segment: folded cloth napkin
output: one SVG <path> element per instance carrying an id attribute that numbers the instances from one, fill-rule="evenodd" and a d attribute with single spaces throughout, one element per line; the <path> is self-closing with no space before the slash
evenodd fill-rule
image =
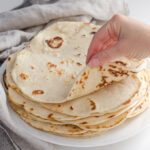
<path id="1" fill-rule="evenodd" d="M 0 64 L 12 53 L 26 46 L 33 36 L 39 32 L 42 29 L 54 22 L 59 21 L 79 21 L 92 22 L 98 24 L 102 24 L 112 17 L 115 13 L 121 13 L 128 16 L 128 8 L 126 3 L 122 0 L 27 0 L 24 8 L 14 10 L 6 12 L 0 14 Z M 5 107 L 2 103 L 2 101 L 6 100 L 5 94 L 1 85 L 0 86 L 0 94 L 4 96 L 2 96 L 0 98 L 0 150 L 20 150 L 18 149 L 25 150 L 56 150 L 56 146 L 52 144 L 42 141 L 33 137 L 32 136 L 22 132 L 18 129 L 11 124 L 11 120 L 9 115 L 7 111 L 5 111 Z"/>

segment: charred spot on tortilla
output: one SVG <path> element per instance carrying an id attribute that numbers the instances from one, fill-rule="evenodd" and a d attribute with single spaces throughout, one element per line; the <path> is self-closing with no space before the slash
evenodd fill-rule
<path id="1" fill-rule="evenodd" d="M 86 75 L 86 72 L 85 72 L 81 75 L 84 76 Z"/>
<path id="2" fill-rule="evenodd" d="M 47 63 L 47 67 L 49 71 L 49 72 L 53 72 L 53 68 L 54 69 L 58 66 L 50 62 Z M 43 70 L 43 72 L 44 72 L 44 71 Z"/>
<path id="3" fill-rule="evenodd" d="M 24 108 L 24 104 L 21 104 L 20 107 Z"/>
<path id="4" fill-rule="evenodd" d="M 77 129 L 76 125 L 75 127 L 74 125 L 73 129 Z"/>
<path id="5" fill-rule="evenodd" d="M 76 63 L 78 66 L 82 66 L 82 64 L 78 62 Z"/>
<path id="6" fill-rule="evenodd" d="M 133 75 L 132 73 L 132 77 L 135 78 L 136 78 L 135 72 Z"/>
<path id="7" fill-rule="evenodd" d="M 30 107 L 30 111 L 33 111 L 35 109 L 31 108 Z"/>
<path id="8" fill-rule="evenodd" d="M 74 116 L 74 118 L 78 118 L 78 116 Z"/>
<path id="9" fill-rule="evenodd" d="M 11 57 L 8 57 L 8 61 L 12 60 L 11 59 Z"/>
<path id="10" fill-rule="evenodd" d="M 33 90 L 32 93 L 32 95 L 37 95 L 44 94 L 44 91 L 42 90 Z"/>
<path id="11" fill-rule="evenodd" d="M 99 118 L 101 116 L 94 116 L 95 118 Z"/>
<path id="12" fill-rule="evenodd" d="M 75 78 L 74 75 L 72 73 L 71 77 L 74 81 Z"/>
<path id="13" fill-rule="evenodd" d="M 56 105 L 59 107 L 61 107 L 61 104 Z"/>
<path id="14" fill-rule="evenodd" d="M 131 101 L 131 99 L 128 100 L 121 105 L 126 105 L 130 103 Z"/>
<path id="15" fill-rule="evenodd" d="M 87 130 L 88 129 L 92 128 L 90 126 L 86 126 Z"/>
<path id="16" fill-rule="evenodd" d="M 33 66 L 31 66 L 31 69 L 34 70 L 36 68 Z"/>
<path id="17" fill-rule="evenodd" d="M 66 71 L 63 69 L 58 70 L 56 71 L 59 76 L 60 76 Z"/>
<path id="18" fill-rule="evenodd" d="M 101 81 L 102 82 L 95 86 L 98 88 L 98 87 L 102 87 L 109 84 L 106 80 L 108 77 L 106 76 L 102 76 Z"/>
<path id="19" fill-rule="evenodd" d="M 79 82 L 81 84 L 83 84 L 83 80 L 81 78 Z"/>
<path id="20" fill-rule="evenodd" d="M 125 75 L 128 76 L 129 76 L 128 71 L 126 70 L 122 70 L 120 67 L 119 70 L 108 69 L 108 72 L 112 75 L 116 77 Z"/>
<path id="21" fill-rule="evenodd" d="M 89 123 L 85 121 L 81 123 L 79 124 L 85 124 Z"/>
<path id="22" fill-rule="evenodd" d="M 53 116 L 52 112 L 51 114 L 48 115 L 48 118 L 52 118 Z"/>
<path id="23" fill-rule="evenodd" d="M 91 28 L 94 30 L 97 28 L 95 27 Z"/>
<path id="24" fill-rule="evenodd" d="M 77 57 L 81 56 L 81 53 L 79 53 L 74 56 L 78 56 Z"/>
<path id="25" fill-rule="evenodd" d="M 97 32 L 92 31 L 94 32 L 90 32 L 90 34 L 95 34 Z"/>
<path id="26" fill-rule="evenodd" d="M 85 33 L 84 35 L 83 33 L 82 37 L 86 37 Z"/>
<path id="27" fill-rule="evenodd" d="M 56 68 L 58 66 L 50 62 L 49 63 L 48 61 L 47 66 L 51 68 Z"/>
<path id="28" fill-rule="evenodd" d="M 59 62 L 62 64 L 64 64 L 64 61 Z"/>
<path id="29" fill-rule="evenodd" d="M 29 76 L 27 74 L 23 73 L 21 73 L 20 76 L 23 80 L 25 80 L 29 78 Z"/>
<path id="30" fill-rule="evenodd" d="M 108 118 L 111 118 L 115 116 L 116 115 L 112 115 L 108 116 Z"/>
<path id="31" fill-rule="evenodd" d="M 118 68 L 115 66 L 110 64 L 109 67 L 114 68 Z"/>
<path id="32" fill-rule="evenodd" d="M 54 126 L 52 125 L 49 126 L 52 128 L 54 128 Z"/>
<path id="33" fill-rule="evenodd" d="M 63 125 L 67 127 L 68 127 L 68 124 Z"/>
<path id="34" fill-rule="evenodd" d="M 123 66 L 127 66 L 128 65 L 124 62 L 120 61 L 115 61 L 116 64 L 119 64 Z"/>
<path id="35" fill-rule="evenodd" d="M 87 80 L 88 78 L 88 76 L 85 76 L 84 79 Z"/>
<path id="36" fill-rule="evenodd" d="M 61 37 L 57 36 L 58 37 L 55 37 L 49 40 L 46 40 L 47 45 L 52 48 L 55 49 L 60 48 L 61 47 L 63 43 L 63 39 Z"/>
<path id="37" fill-rule="evenodd" d="M 96 129 L 100 129 L 100 126 L 98 125 L 97 124 Z"/>
<path id="38" fill-rule="evenodd" d="M 82 83 L 82 89 L 86 88 L 85 87 L 84 83 L 83 85 Z"/>
<path id="39" fill-rule="evenodd" d="M 88 98 L 89 101 L 91 106 L 91 110 L 95 110 L 96 109 L 96 105 L 94 101 L 90 98 Z"/>
<path id="40" fill-rule="evenodd" d="M 79 84 L 79 81 L 76 81 L 76 84 Z"/>
<path id="41" fill-rule="evenodd" d="M 102 71 L 103 67 L 101 66 L 99 66 L 99 71 Z"/>
<path id="42" fill-rule="evenodd" d="M 73 106 L 70 106 L 70 109 L 73 110 Z"/>
<path id="43" fill-rule="evenodd" d="M 70 130 L 72 129 L 68 130 L 68 132 L 74 133 L 75 132 L 79 132 L 81 130 L 77 131 L 79 130 Z"/>

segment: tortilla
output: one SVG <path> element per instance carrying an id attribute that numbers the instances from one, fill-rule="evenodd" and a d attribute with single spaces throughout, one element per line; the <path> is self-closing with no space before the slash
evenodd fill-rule
<path id="1" fill-rule="evenodd" d="M 140 114 L 146 110 L 148 108 L 149 104 L 149 98 L 146 97 L 139 105 L 136 105 L 138 106 L 134 108 L 132 113 L 128 116 L 128 118 L 132 118 Z"/>
<path id="2" fill-rule="evenodd" d="M 93 31 L 94 33 L 101 27 L 89 23 L 73 22 L 60 22 L 50 26 L 37 34 L 27 47 L 22 51 L 18 53 L 14 64 L 12 70 L 11 75 L 14 82 L 24 95 L 30 99 L 37 102 L 48 103 L 60 103 L 68 101 L 74 98 L 79 96 L 83 96 L 88 93 L 94 92 L 95 90 L 93 87 L 96 83 L 96 90 L 102 87 L 104 87 L 100 85 L 106 80 L 105 86 L 113 81 L 119 81 L 127 77 L 135 71 L 129 68 L 140 68 L 141 64 L 141 61 L 134 61 L 131 59 L 124 58 L 127 62 L 123 62 L 121 58 L 114 61 L 118 63 L 112 63 L 105 65 L 102 72 L 99 68 L 94 69 L 94 76 L 93 73 L 93 69 L 90 68 L 91 76 L 85 75 L 85 81 L 88 77 L 88 82 L 85 88 L 83 84 L 82 87 L 87 89 L 85 93 L 79 90 L 72 98 L 69 93 L 73 86 L 74 82 L 85 67 L 86 66 L 85 62 L 87 51 L 93 36 Z M 115 65 L 120 72 L 121 75 L 114 75 L 114 68 L 112 68 L 111 64 Z M 120 64 L 120 62 L 127 64 L 126 66 Z M 105 76 L 107 77 L 103 76 L 103 72 L 106 72 Z M 92 87 L 91 85 L 91 80 L 92 82 Z"/>
<path id="3" fill-rule="evenodd" d="M 27 112 L 32 114 L 40 118 L 47 120 L 53 120 L 51 121 L 55 120 L 59 121 L 64 120 L 69 120 L 78 119 L 78 117 L 71 116 L 59 113 L 58 113 L 54 111 L 49 110 L 43 107 L 39 104 L 26 99 L 26 98 L 17 93 L 14 89 L 10 88 L 8 90 L 8 96 L 11 102 L 15 104 L 20 107 L 24 108 Z"/>
<path id="4" fill-rule="evenodd" d="M 103 123 L 95 125 L 88 125 L 82 126 L 82 130 L 83 129 L 91 131 L 100 131 L 98 132 L 103 131 L 110 129 L 111 129 L 119 125 L 124 122 L 127 118 L 127 117 L 130 112 L 130 110 L 118 116 Z"/>
<path id="5" fill-rule="evenodd" d="M 125 78 L 126 78 L 130 75 L 131 75 L 135 72 L 140 72 L 138 71 L 144 68 L 146 64 L 144 60 L 139 61 L 135 59 L 132 59 L 132 62 L 131 60 L 124 57 L 121 58 L 113 60 L 113 62 L 104 64 L 103 66 L 100 66 L 92 68 L 88 66 L 81 72 L 75 81 L 73 85 L 71 90 L 68 95 L 69 99 L 73 99 L 84 95 L 87 95 L 104 87 L 112 83 L 113 82 L 120 81 Z M 92 79 L 94 78 L 95 80 Z"/>
<path id="6" fill-rule="evenodd" d="M 139 100 L 146 92 L 146 88 L 148 87 L 148 83 L 147 82 L 149 77 L 145 71 L 139 73 L 138 74 L 127 78 L 119 82 L 114 82 L 114 83 L 103 88 L 98 91 L 83 97 L 75 99 L 72 101 L 66 102 L 59 105 L 59 106 L 55 104 L 42 104 L 44 107 L 54 111 L 63 113 L 68 115 L 70 114 L 74 116 L 78 116 L 85 117 L 95 114 L 102 114 L 107 113 L 114 112 L 126 106 L 128 106 L 129 101 L 133 102 Z"/>
<path id="7" fill-rule="evenodd" d="M 6 73 L 3 80 L 6 84 L 9 101 L 11 106 L 20 116 L 23 120 L 31 126 L 40 130 L 51 133 L 69 137 L 90 137 L 99 135 L 111 129 L 116 127 L 122 123 L 127 119 L 135 116 L 143 112 L 148 107 L 149 103 L 148 91 L 150 78 L 148 71 L 144 69 L 145 67 L 145 60 L 130 59 L 124 57 L 118 58 L 101 66 L 93 68 L 86 66 L 85 62 L 88 49 L 93 36 L 100 27 L 89 23 L 73 22 L 58 22 L 48 27 L 39 33 L 34 37 L 26 48 L 14 54 L 10 55 L 7 62 Z"/>
<path id="8" fill-rule="evenodd" d="M 108 121 L 116 117 L 117 117 L 122 114 L 126 112 L 130 109 L 132 108 L 133 109 L 137 106 L 137 102 L 139 105 L 139 102 L 137 101 L 136 101 L 133 103 L 130 102 L 130 105 L 126 107 L 122 108 L 122 109 L 115 112 L 107 113 L 103 115 L 91 116 L 88 117 L 75 120 L 67 120 L 66 123 L 68 123 L 69 125 L 69 123 L 77 125 L 82 128 L 83 128 L 88 125 L 95 125 L 100 124 L 104 122 Z M 144 100 L 146 96 L 144 96 L 140 102 L 143 101 Z"/>
<path id="9" fill-rule="evenodd" d="M 20 107 L 15 107 L 15 105 L 11 105 L 12 108 L 19 114 L 21 118 L 32 126 L 37 126 L 35 127 L 45 131 L 50 132 L 52 132 L 64 134 L 78 134 L 86 132 L 87 131 L 79 128 L 79 127 L 72 125 L 63 125 L 53 124 L 37 121 L 33 120 L 35 119 L 31 119 L 32 117 L 30 116 L 29 118 L 29 116 L 24 110 L 19 108 Z"/>

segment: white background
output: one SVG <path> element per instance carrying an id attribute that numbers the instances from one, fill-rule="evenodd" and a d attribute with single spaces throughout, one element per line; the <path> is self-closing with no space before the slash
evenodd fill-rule
<path id="1" fill-rule="evenodd" d="M 92 148 L 83 148 L 81 149 L 84 150 L 150 150 L 150 128 L 143 131 L 143 132 L 129 139 L 122 142 L 111 145 L 106 146 L 102 147 Z M 130 16 L 138 20 L 142 21 L 147 24 L 150 24 L 150 1 L 148 0 L 126 0 L 127 4 L 128 3 L 130 11 Z M 23 0 L 0 0 L 0 12 L 2 12 L 11 9 L 15 7 L 23 2 Z M 56 146 L 56 149 L 59 150 L 80 150 L 81 148 L 71 148 Z"/>

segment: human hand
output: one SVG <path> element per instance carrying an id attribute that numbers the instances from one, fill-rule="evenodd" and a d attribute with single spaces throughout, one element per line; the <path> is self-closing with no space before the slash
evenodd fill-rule
<path id="1" fill-rule="evenodd" d="M 109 21 L 101 28 L 99 30 L 94 36 L 88 51 L 86 62 L 88 64 L 89 62 L 89 65 L 94 67 L 95 66 L 101 65 L 114 59 L 118 57 L 122 57 L 123 56 L 131 58 L 135 58 L 140 59 L 145 58 L 150 56 L 150 26 L 125 16 L 118 14 L 114 16 L 113 16 L 111 20 Z"/>

